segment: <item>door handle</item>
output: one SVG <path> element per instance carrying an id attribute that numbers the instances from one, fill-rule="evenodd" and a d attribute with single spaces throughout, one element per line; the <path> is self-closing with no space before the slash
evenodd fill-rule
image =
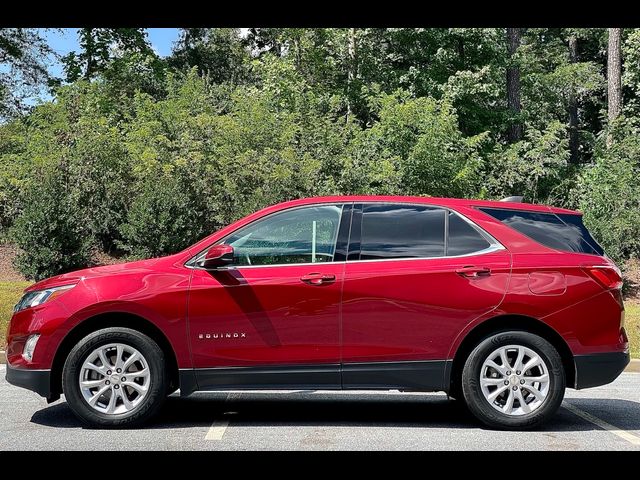
<path id="1" fill-rule="evenodd" d="M 331 274 L 314 273 L 310 273 L 305 275 L 300 278 L 301 281 L 310 285 L 321 285 L 331 283 L 335 281 L 335 275 Z"/>
<path id="2" fill-rule="evenodd" d="M 459 275 L 469 278 L 475 278 L 481 276 L 488 276 L 492 274 L 490 268 L 486 267 L 469 266 L 465 266 L 456 270 Z"/>

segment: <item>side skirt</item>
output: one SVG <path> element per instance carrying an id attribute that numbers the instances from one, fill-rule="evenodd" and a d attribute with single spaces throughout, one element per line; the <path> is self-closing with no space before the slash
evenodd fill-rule
<path id="1" fill-rule="evenodd" d="M 196 391 L 235 390 L 235 389 L 262 390 L 268 389 L 279 390 L 302 389 L 315 390 L 394 389 L 420 391 L 448 391 L 451 360 L 432 361 L 381 362 L 311 365 L 278 365 L 254 367 L 232 367 L 189 369 L 180 369 L 180 386 L 181 396 L 186 396 Z"/>
<path id="2" fill-rule="evenodd" d="M 342 365 L 342 389 L 392 389 L 422 391 L 444 391 L 448 390 L 451 360 L 438 360 L 432 361 L 381 362 L 371 363 L 348 363 Z"/>

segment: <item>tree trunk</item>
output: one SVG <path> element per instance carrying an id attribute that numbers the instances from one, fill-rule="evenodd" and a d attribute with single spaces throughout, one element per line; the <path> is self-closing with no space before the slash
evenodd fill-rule
<path id="1" fill-rule="evenodd" d="M 618 28 L 609 28 L 607 71 L 608 69 L 608 117 L 610 122 L 614 120 L 619 116 L 622 107 L 621 86 L 621 37 L 622 29 Z"/>
<path id="2" fill-rule="evenodd" d="M 85 80 L 91 79 L 95 69 L 95 60 L 94 56 L 95 52 L 95 45 L 92 28 L 85 28 L 84 31 L 85 39 L 85 43 L 86 67 L 84 76 Z"/>
<path id="3" fill-rule="evenodd" d="M 513 62 L 513 57 L 520 45 L 522 32 L 520 28 L 506 28 L 509 63 L 506 74 L 507 88 L 507 101 L 509 111 L 512 117 L 507 134 L 508 142 L 516 142 L 522 138 L 522 126 L 519 117 L 521 110 L 520 83 L 520 69 L 518 65 Z"/>
<path id="4" fill-rule="evenodd" d="M 608 117 L 610 125 L 621 113 L 622 107 L 621 75 L 622 71 L 621 52 L 621 44 L 622 28 L 608 28 L 608 46 L 607 69 L 608 95 Z M 607 146 L 611 145 L 612 139 L 610 135 L 607 136 Z"/>
<path id="5" fill-rule="evenodd" d="M 347 82 L 347 122 L 352 114 L 352 101 L 351 97 L 353 93 L 353 83 L 356 77 L 357 65 L 356 38 L 356 28 L 350 28 L 348 35 Z"/>
<path id="6" fill-rule="evenodd" d="M 609 110 L 609 126 L 617 118 L 622 110 L 622 54 L 621 50 L 622 28 L 609 28 L 609 48 L 607 54 L 607 75 Z M 610 132 L 607 136 L 607 147 L 611 146 L 613 139 Z"/>
<path id="7" fill-rule="evenodd" d="M 574 92 L 571 92 L 569 98 L 568 113 L 569 111 L 569 139 L 570 163 L 578 164 L 580 160 L 579 155 L 579 128 L 578 105 L 578 101 Z M 571 35 L 568 40 L 569 53 L 570 63 L 578 63 L 577 44 L 577 38 L 575 35 Z"/>

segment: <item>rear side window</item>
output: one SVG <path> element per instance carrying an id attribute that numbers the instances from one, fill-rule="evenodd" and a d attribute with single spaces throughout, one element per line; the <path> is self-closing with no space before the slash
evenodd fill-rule
<path id="1" fill-rule="evenodd" d="M 430 257 L 439 257 L 444 256 L 445 248 L 445 210 L 437 208 L 415 205 L 368 204 L 363 206 L 361 250 L 360 255 L 360 260 Z"/>
<path id="2" fill-rule="evenodd" d="M 605 254 L 602 247 L 595 241 L 583 224 L 581 215 L 544 213 L 506 209 L 486 208 L 479 208 L 484 212 L 499 220 L 517 231 L 550 248 L 563 251 L 601 255 Z"/>

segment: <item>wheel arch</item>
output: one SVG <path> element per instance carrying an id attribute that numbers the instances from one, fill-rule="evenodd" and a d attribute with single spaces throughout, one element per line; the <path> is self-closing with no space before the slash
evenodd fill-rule
<path id="1" fill-rule="evenodd" d="M 103 328 L 114 327 L 124 327 L 139 331 L 153 339 L 164 352 L 169 374 L 169 386 L 171 392 L 179 387 L 179 373 L 176 354 L 170 342 L 163 332 L 152 322 L 138 315 L 128 312 L 108 312 L 98 314 L 88 318 L 81 322 L 68 332 L 61 342 L 56 352 L 52 363 L 51 374 L 51 395 L 58 395 L 62 393 L 62 372 L 65 360 L 73 347 L 83 338 L 93 332 Z"/>
<path id="2" fill-rule="evenodd" d="M 454 353 L 451 368 L 449 391 L 455 394 L 459 388 L 464 364 L 472 350 L 486 337 L 502 331 L 517 330 L 524 331 L 538 335 L 551 343 L 558 352 L 562 360 L 567 386 L 575 386 L 575 365 L 573 355 L 568 345 L 559 333 L 546 323 L 529 316 L 508 314 L 494 317 L 486 320 L 476 326 L 467 333 Z"/>

